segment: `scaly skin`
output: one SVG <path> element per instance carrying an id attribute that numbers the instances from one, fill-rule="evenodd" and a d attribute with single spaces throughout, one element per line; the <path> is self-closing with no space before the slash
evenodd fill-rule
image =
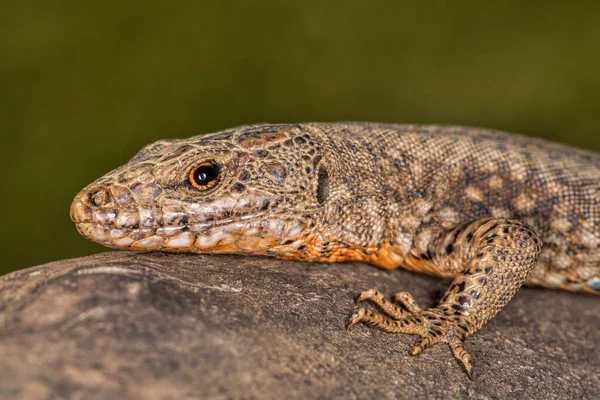
<path id="1" fill-rule="evenodd" d="M 189 139 L 160 141 L 143 148 L 131 161 L 86 187 L 74 200 L 70 213 L 80 232 L 89 239 L 113 248 L 202 253 L 229 253 L 273 256 L 297 260 L 332 262 L 362 260 L 383 268 L 402 267 L 454 280 L 438 306 L 423 311 L 407 292 L 399 292 L 393 300 L 405 309 L 385 300 L 376 289 L 365 290 L 357 300 L 372 302 L 383 314 L 359 307 L 348 325 L 363 322 L 390 332 L 417 334 L 422 338 L 410 351 L 414 356 L 433 343 L 446 342 L 471 376 L 471 359 L 461 342 L 492 319 L 524 284 L 600 294 L 600 155 L 551 142 L 499 132 L 461 127 L 362 123 L 314 124 L 246 126 Z M 195 176 L 197 171 L 210 171 L 199 180 Z"/>

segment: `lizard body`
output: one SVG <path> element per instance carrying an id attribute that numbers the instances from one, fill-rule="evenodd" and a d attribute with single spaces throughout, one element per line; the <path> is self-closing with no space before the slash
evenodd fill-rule
<path id="1" fill-rule="evenodd" d="M 358 299 L 376 304 L 383 314 L 360 307 L 348 325 L 363 321 L 386 331 L 419 334 L 422 338 L 410 351 L 414 356 L 433 343 L 446 342 L 471 375 L 471 360 L 461 342 L 493 318 L 523 284 L 600 294 L 600 154 L 546 141 L 495 131 L 462 127 L 363 123 L 309 123 L 246 126 L 182 140 L 163 140 L 145 147 L 129 162 L 81 190 L 71 206 L 71 217 L 85 237 L 113 248 L 205 253 L 228 253 L 265 255 L 298 260 L 331 262 L 360 260 L 385 268 L 400 267 L 454 279 L 438 306 L 422 311 L 407 292 L 398 292 L 391 304 L 375 289 L 365 290 Z"/>

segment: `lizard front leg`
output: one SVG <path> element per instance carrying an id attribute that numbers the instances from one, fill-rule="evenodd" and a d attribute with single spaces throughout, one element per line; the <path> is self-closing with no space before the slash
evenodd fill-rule
<path id="1" fill-rule="evenodd" d="M 370 289 L 359 295 L 358 302 L 367 300 L 378 306 L 386 316 L 361 307 L 352 317 L 348 324 L 348 328 L 357 323 L 362 322 L 388 332 L 397 332 L 420 335 L 421 339 L 408 351 L 412 355 L 418 355 L 428 346 L 441 342 L 449 343 L 455 357 L 463 364 L 468 375 L 472 377 L 471 357 L 464 348 L 462 343 L 468 335 L 475 333 L 497 314 L 525 282 L 537 261 L 541 246 L 541 240 L 533 228 L 520 222 L 502 219 L 486 219 L 473 222 L 446 232 L 431 245 L 429 261 L 442 271 L 458 265 L 462 268 L 437 306 L 423 311 L 407 292 L 399 292 L 395 298 L 406 310 L 387 302 L 377 290 Z"/>

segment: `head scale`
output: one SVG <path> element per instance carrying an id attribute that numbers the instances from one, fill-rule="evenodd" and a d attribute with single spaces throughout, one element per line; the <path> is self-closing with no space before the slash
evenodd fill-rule
<path id="1" fill-rule="evenodd" d="M 71 217 L 82 234 L 89 239 L 109 247 L 126 249 L 225 253 L 266 254 L 285 257 L 310 244 L 316 217 L 322 207 L 323 187 L 319 188 L 319 179 L 327 179 L 319 165 L 323 155 L 322 141 L 318 131 L 310 126 L 294 125 L 258 125 L 238 128 L 183 140 L 162 140 L 145 147 L 127 163 L 89 185 L 76 196 L 71 208 Z"/>

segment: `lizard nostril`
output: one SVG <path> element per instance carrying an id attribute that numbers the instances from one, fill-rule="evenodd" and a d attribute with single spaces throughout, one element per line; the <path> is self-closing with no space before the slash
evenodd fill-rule
<path id="1" fill-rule="evenodd" d="M 90 197 L 90 202 L 94 205 L 98 207 L 102 206 L 108 202 L 110 196 L 106 189 L 100 189 L 91 193 L 89 199 Z"/>

